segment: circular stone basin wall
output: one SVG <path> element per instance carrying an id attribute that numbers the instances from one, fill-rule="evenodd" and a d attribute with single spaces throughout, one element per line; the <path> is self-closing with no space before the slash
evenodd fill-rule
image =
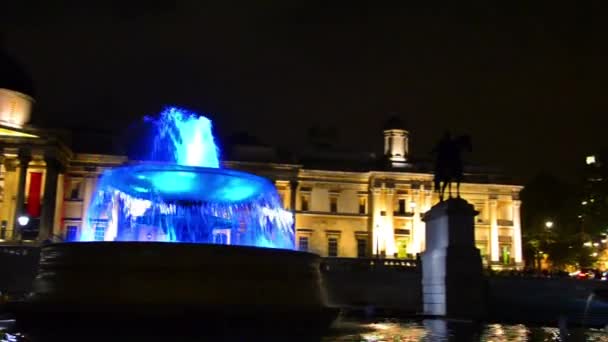
<path id="1" fill-rule="evenodd" d="M 60 310 L 97 311 L 101 309 L 112 311 L 129 311 L 148 310 L 153 307 L 169 310 L 173 308 L 189 308 L 216 312 L 256 310 L 282 312 L 323 310 L 325 303 L 321 288 L 321 278 L 319 268 L 320 258 L 315 254 L 275 249 L 235 246 L 138 242 L 81 242 L 49 245 L 42 248 L 39 273 L 34 283 L 30 304 L 45 307 L 55 307 Z"/>

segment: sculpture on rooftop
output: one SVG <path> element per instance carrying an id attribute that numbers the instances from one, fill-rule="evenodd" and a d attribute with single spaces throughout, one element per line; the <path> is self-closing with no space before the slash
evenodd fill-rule
<path id="1" fill-rule="evenodd" d="M 433 153 L 436 154 L 434 176 L 434 188 L 439 194 L 440 202 L 444 198 L 446 187 L 448 188 L 449 197 L 452 198 L 451 187 L 452 182 L 456 182 L 456 195 L 460 199 L 460 184 L 463 178 L 463 163 L 461 154 L 462 150 L 468 151 L 472 151 L 471 138 L 467 135 L 452 138 L 449 132 L 446 131 L 437 146 L 433 149 Z"/>

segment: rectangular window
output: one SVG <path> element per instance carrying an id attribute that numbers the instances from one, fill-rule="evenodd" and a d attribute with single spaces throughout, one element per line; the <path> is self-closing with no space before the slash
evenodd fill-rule
<path id="1" fill-rule="evenodd" d="M 103 226 L 96 226 L 95 229 L 94 237 L 95 241 L 104 241 L 105 237 L 105 227 Z"/>
<path id="2" fill-rule="evenodd" d="M 330 212 L 333 213 L 337 213 L 338 209 L 337 198 L 335 197 L 331 197 L 330 200 Z"/>
<path id="3" fill-rule="evenodd" d="M 358 238 L 360 239 L 357 239 L 357 257 L 362 258 L 368 257 L 367 256 L 367 239 L 362 238 Z"/>
<path id="4" fill-rule="evenodd" d="M 298 250 L 303 251 L 308 251 L 309 245 L 309 238 L 306 236 L 300 236 L 298 240 Z"/>
<path id="5" fill-rule="evenodd" d="M 331 257 L 337 257 L 338 255 L 338 239 L 336 238 L 329 238 L 328 241 L 328 256 Z"/>
<path id="6" fill-rule="evenodd" d="M 78 226 L 72 226 L 74 225 L 70 226 L 67 226 L 66 231 L 65 241 L 69 242 L 74 241 L 76 241 L 77 237 L 78 230 Z"/>
<path id="7" fill-rule="evenodd" d="M 366 212 L 366 202 L 365 198 L 361 198 L 359 201 L 359 214 L 365 214 Z"/>
<path id="8" fill-rule="evenodd" d="M 406 213 L 406 200 L 404 199 L 399 199 L 398 202 L 398 213 L 402 215 Z"/>
<path id="9" fill-rule="evenodd" d="M 302 196 L 301 199 L 301 211 L 308 211 L 309 209 L 309 205 L 308 198 L 306 196 Z"/>
<path id="10" fill-rule="evenodd" d="M 71 182 L 70 186 L 69 199 L 72 200 L 80 200 L 81 198 L 81 194 L 80 196 L 81 191 L 82 183 L 81 181 L 73 181 L 75 182 Z"/>

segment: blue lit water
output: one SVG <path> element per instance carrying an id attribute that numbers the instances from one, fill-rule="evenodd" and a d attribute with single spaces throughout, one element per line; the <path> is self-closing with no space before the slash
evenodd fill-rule
<path id="1" fill-rule="evenodd" d="M 179 108 L 169 107 L 156 117 L 145 119 L 154 126 L 154 142 L 150 152 L 150 160 L 105 171 L 99 180 L 85 219 L 85 224 L 78 238 L 79 241 L 153 241 L 211 243 L 292 249 L 294 245 L 293 215 L 282 208 L 282 203 L 272 183 L 266 179 L 247 173 L 220 168 L 219 151 L 212 133 L 212 122 L 207 118 Z"/>

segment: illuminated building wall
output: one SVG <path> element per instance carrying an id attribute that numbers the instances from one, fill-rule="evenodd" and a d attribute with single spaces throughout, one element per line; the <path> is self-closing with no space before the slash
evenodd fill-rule
<path id="1" fill-rule="evenodd" d="M 251 172 L 273 180 L 283 200 L 284 206 L 295 214 L 296 245 L 300 249 L 331 257 L 355 257 L 412 258 L 425 249 L 425 227 L 421 217 L 439 200 L 432 190 L 432 175 L 428 169 L 420 169 L 410 160 L 409 133 L 398 120 L 393 119 L 384 128 L 386 166 L 372 166 L 355 171 L 333 167 L 329 168 L 306 164 L 286 164 L 237 160 L 224 162 L 224 166 Z M 26 95 L 5 89 L 0 89 L 0 201 L 0 241 L 47 240 L 77 240 L 99 177 L 105 169 L 120 165 L 128 161 L 125 156 L 90 154 L 76 154 L 58 139 L 49 134 L 26 126 L 30 116 L 31 98 Z M 522 266 L 520 207 L 519 194 L 520 186 L 501 183 L 479 174 L 461 186 L 462 196 L 479 211 L 476 221 L 476 243 L 486 262 L 497 268 L 504 267 L 510 268 Z M 34 225 L 39 228 L 35 236 L 28 236 L 26 231 L 17 229 L 17 217 L 25 214 L 33 215 L 29 228 Z M 99 221 L 99 233 L 102 237 L 108 228 L 108 222 Z M 250 148 L 259 158 L 268 152 L 263 149 Z"/>
<path id="2" fill-rule="evenodd" d="M 255 173 L 274 180 L 285 207 L 295 212 L 296 246 L 323 256 L 360 257 L 412 258 L 425 249 L 425 226 L 421 219 L 425 212 L 439 200 L 432 190 L 432 173 L 413 172 L 397 168 L 381 171 L 358 172 L 307 168 L 303 165 L 253 162 L 229 161 L 224 166 Z M 21 238 L 14 233 L 20 173 L 20 159 L 28 164 L 23 192 L 23 203 L 28 203 L 30 173 L 42 172 L 41 202 L 44 207 L 47 166 L 44 152 L 50 149 L 62 151 L 60 172 L 55 177 L 57 186 L 52 227 L 48 234 L 65 239 L 77 238 L 99 175 L 106 169 L 128 161 L 124 156 L 85 154 L 72 154 L 66 147 L 48 146 L 48 141 L 43 138 L 22 137 L 16 138 L 10 134 L 4 138 L 0 129 L 0 140 L 8 139 L 17 145 L 12 149 L 5 148 L 0 180 L 3 190 L 0 208 L 0 220 L 6 229 L 1 238 L 8 240 Z M 498 267 L 522 266 L 521 241 L 520 203 L 518 196 L 521 186 L 496 183 L 485 181 L 464 183 L 461 187 L 462 197 L 474 205 L 479 214 L 476 218 L 476 243 L 486 261 Z M 23 151 L 31 151 L 29 156 L 24 156 Z"/>

